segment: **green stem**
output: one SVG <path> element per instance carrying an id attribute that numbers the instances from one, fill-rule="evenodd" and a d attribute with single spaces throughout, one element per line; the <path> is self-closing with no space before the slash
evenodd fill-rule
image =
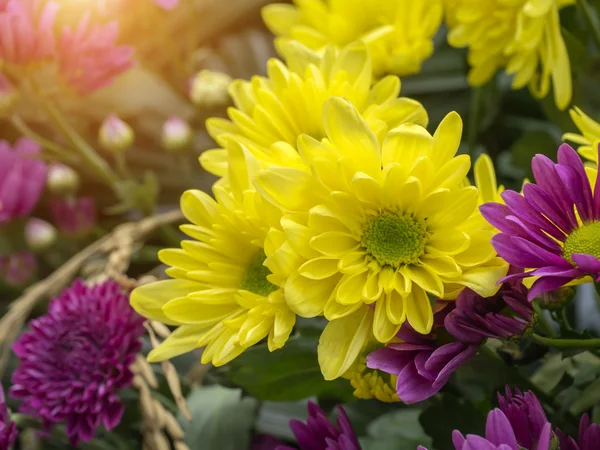
<path id="1" fill-rule="evenodd" d="M 533 306 L 536 316 L 537 322 L 544 333 L 552 337 L 556 336 L 555 335 L 554 330 L 550 324 L 546 316 L 545 312 L 539 305 L 537 301 L 533 301 Z"/>
<path id="2" fill-rule="evenodd" d="M 578 7 L 583 15 L 586 22 L 591 32 L 594 41 L 599 50 L 600 48 L 600 30 L 596 24 L 592 11 L 587 1 L 588 0 L 576 0 Z"/>
<path id="3" fill-rule="evenodd" d="M 547 338 L 536 334 L 532 334 L 532 339 L 536 342 L 543 345 L 560 349 L 593 349 L 600 348 L 600 339 L 565 339 Z"/>
<path id="4" fill-rule="evenodd" d="M 130 179 L 134 179 L 134 178 L 130 170 L 126 160 L 125 153 L 121 152 L 118 152 L 114 154 L 116 165 L 118 171 L 123 178 Z"/>
<path id="5" fill-rule="evenodd" d="M 479 122 L 479 118 L 481 106 L 482 99 L 483 97 L 482 93 L 483 91 L 482 87 L 475 87 L 471 92 L 471 105 L 469 115 L 469 124 L 467 141 L 468 145 L 469 153 L 473 158 L 474 156 L 475 147 L 477 140 Z"/>
<path id="6" fill-rule="evenodd" d="M 41 103 L 51 119 L 59 129 L 68 139 L 79 153 L 83 159 L 100 179 L 104 181 L 107 185 L 116 191 L 116 186 L 119 179 L 104 159 L 100 157 L 97 153 L 79 134 L 68 122 L 59 110 L 40 94 Z"/>

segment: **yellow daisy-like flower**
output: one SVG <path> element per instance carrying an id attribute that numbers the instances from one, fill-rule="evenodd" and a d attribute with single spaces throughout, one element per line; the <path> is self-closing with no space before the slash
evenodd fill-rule
<path id="1" fill-rule="evenodd" d="M 328 45 L 333 44 L 339 48 L 358 40 L 364 41 L 373 55 L 373 69 L 376 76 L 383 74 L 395 74 L 402 76 L 418 73 L 424 60 L 430 57 L 433 51 L 433 38 L 440 26 L 443 16 L 442 0 L 415 1 L 409 0 L 294 0 L 294 5 L 284 4 L 267 5 L 263 9 L 263 18 L 267 26 L 276 35 L 281 37 L 276 40 L 277 47 L 290 40 L 296 40 L 315 50 L 321 50 Z"/>
<path id="2" fill-rule="evenodd" d="M 506 264 L 497 258 L 489 241 L 495 232 L 481 220 L 477 207 L 479 193 L 476 187 L 463 185 L 471 163 L 468 155 L 455 156 L 461 139 L 462 121 L 456 113 L 449 114 L 442 122 L 433 137 L 420 125 L 404 124 L 388 132 L 383 139 L 379 139 L 353 105 L 345 99 L 334 97 L 326 103 L 323 114 L 326 139 L 319 141 L 308 136 L 301 136 L 298 141 L 299 153 L 307 168 L 267 168 L 256 177 L 256 184 L 263 196 L 289 213 L 282 218 L 286 254 L 296 253 L 297 260 L 287 257 L 285 270 L 279 271 L 284 264 L 276 265 L 277 253 L 266 264 L 275 275 L 285 278 L 285 295 L 290 309 L 305 318 L 323 314 L 329 321 L 320 339 L 319 359 L 325 379 L 338 378 L 353 364 L 365 342 L 372 334 L 380 343 L 390 342 L 406 319 L 417 332 L 425 334 L 432 329 L 433 315 L 429 295 L 440 298 L 457 296 L 458 287 L 468 286 L 486 298 L 497 290 L 496 281 L 507 272 Z"/>
<path id="3" fill-rule="evenodd" d="M 469 47 L 468 61 L 471 66 L 469 81 L 474 86 L 484 85 L 502 67 L 509 74 L 514 75 L 512 86 L 515 90 L 528 85 L 534 95 L 540 98 L 547 95 L 552 84 L 557 107 L 562 110 L 569 105 L 572 95 L 571 69 L 566 46 L 560 31 L 559 14 L 560 8 L 573 4 L 575 0 L 491 0 L 482 2 L 481 0 L 444 0 L 449 29 L 448 42 L 455 47 Z"/>
<path id="4" fill-rule="evenodd" d="M 171 266 L 166 273 L 174 279 L 155 282 L 136 288 L 131 295 L 131 305 L 144 317 L 178 327 L 161 345 L 150 353 L 149 360 L 156 361 L 167 359 L 199 347 L 205 347 L 201 361 L 218 366 L 229 362 L 249 347 L 267 337 L 270 351 L 281 348 L 286 342 L 295 323 L 295 314 L 287 307 L 282 289 L 272 282 L 270 270 L 263 264 L 270 251 L 263 246 L 270 227 L 279 227 L 282 212 L 262 199 L 252 187 L 251 178 L 259 168 L 258 163 L 245 148 L 230 145 L 229 190 L 217 185 L 213 189 L 216 201 L 207 194 L 197 190 L 186 191 L 181 198 L 181 209 L 191 224 L 182 225 L 181 229 L 194 240 L 182 241 L 181 248 L 164 250 L 159 253 L 160 260 Z"/>
<path id="5" fill-rule="evenodd" d="M 357 42 L 339 51 L 330 46 L 321 56 L 296 42 L 289 42 L 281 47 L 287 64 L 272 58 L 267 65 L 268 78 L 255 76 L 251 81 L 235 80 L 229 89 L 236 107 L 228 110 L 230 119 L 212 118 L 207 121 L 207 130 L 222 148 L 231 140 L 242 143 L 265 165 L 295 166 L 302 163 L 295 148 L 298 135 L 305 134 L 320 140 L 325 134 L 322 119 L 323 103 L 332 96 L 342 96 L 350 100 L 363 115 L 372 128 L 381 134 L 402 123 L 411 122 L 426 126 L 428 121 L 427 113 L 420 103 L 408 98 L 398 98 L 400 90 L 400 80 L 394 76 L 387 76 L 372 86 L 371 59 L 365 45 Z M 221 148 L 204 152 L 199 160 L 206 170 L 219 176 L 225 176 L 227 168 L 227 152 Z M 279 143 L 291 144 L 293 148 Z"/>
<path id="6" fill-rule="evenodd" d="M 562 137 L 563 140 L 567 140 L 579 144 L 578 153 L 583 157 L 597 164 L 598 162 L 598 150 L 596 142 L 600 140 L 600 124 L 588 116 L 579 107 L 575 107 L 569 111 L 569 112 L 572 119 L 581 134 L 569 133 L 565 133 Z"/>

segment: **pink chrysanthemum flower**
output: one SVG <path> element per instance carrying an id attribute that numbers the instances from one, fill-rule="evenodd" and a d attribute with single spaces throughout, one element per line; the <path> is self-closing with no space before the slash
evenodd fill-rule
<path id="1" fill-rule="evenodd" d="M 22 251 L 0 256 L 0 280 L 1 280 L 8 285 L 18 287 L 24 286 L 31 280 L 37 269 L 37 261 L 35 256 L 33 253 L 26 251 Z"/>
<path id="2" fill-rule="evenodd" d="M 45 163 L 35 158 L 41 149 L 39 145 L 30 139 L 22 138 L 16 142 L 12 149 L 8 142 L 0 140 L 0 225 L 17 218 L 23 218 L 29 215 L 38 202 L 46 183 L 47 168 Z"/>
<path id="3" fill-rule="evenodd" d="M 25 64 L 53 56 L 55 52 L 55 45 L 54 24 L 59 5 L 54 1 L 42 2 L 38 0 L 0 0 L 0 61 L 17 64 Z"/>
<path id="4" fill-rule="evenodd" d="M 16 440 L 18 434 L 17 429 L 15 423 L 10 420 L 9 412 L 7 406 L 5 402 L 4 392 L 2 387 L 0 384 L 0 450 L 8 450 L 13 444 Z"/>
<path id="5" fill-rule="evenodd" d="M 88 94 L 111 83 L 115 77 L 132 67 L 134 50 L 131 46 L 117 45 L 118 29 L 118 24 L 114 22 L 102 25 L 96 25 L 90 24 L 90 14 L 86 12 L 75 29 L 66 26 L 62 33 L 59 48 L 59 64 L 60 72 L 66 83 L 82 95 Z"/>
<path id="6" fill-rule="evenodd" d="M 67 434 L 72 444 L 91 440 L 101 423 L 108 429 L 113 429 L 120 421 L 125 408 L 118 396 L 118 391 L 132 384 L 133 374 L 130 367 L 141 347 L 141 337 L 143 333 L 143 318 L 137 315 L 129 305 L 127 295 L 122 293 L 118 284 L 110 281 L 91 287 L 79 280 L 50 303 L 47 314 L 30 322 L 30 330 L 24 333 L 12 348 L 22 362 L 13 374 L 11 395 L 22 400 L 21 411 L 32 416 L 41 418 L 49 429 L 56 423 L 65 422 Z"/>
<path id="7" fill-rule="evenodd" d="M 97 220 L 97 211 L 95 199 L 92 197 L 81 197 L 79 198 L 52 198 L 50 201 L 50 206 L 53 222 L 62 234 L 75 237 L 85 235 L 92 230 Z"/>
<path id="8" fill-rule="evenodd" d="M 600 282 L 600 184 L 597 180 L 597 169 L 586 169 L 577 154 L 570 146 L 563 144 L 558 151 L 558 163 L 553 163 L 547 156 L 537 155 L 533 158 L 532 167 L 536 183 L 525 184 L 522 194 L 508 190 L 501 194 L 505 204 L 491 202 L 480 206 L 483 216 L 501 232 L 492 238 L 492 243 L 499 256 L 514 266 L 527 269 L 523 274 L 512 275 L 506 278 L 537 277 L 528 294 L 529 301 L 543 293 L 551 291 L 575 280 L 583 279 L 588 276 Z"/>

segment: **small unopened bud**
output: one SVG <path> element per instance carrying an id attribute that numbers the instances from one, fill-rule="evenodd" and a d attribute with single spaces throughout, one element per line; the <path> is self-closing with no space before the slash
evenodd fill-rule
<path id="1" fill-rule="evenodd" d="M 9 112 L 9 111 L 14 105 L 16 101 L 18 96 L 18 92 L 6 77 L 6 76 L 0 73 L 0 115 L 3 115 Z"/>
<path id="2" fill-rule="evenodd" d="M 80 177 L 74 170 L 67 166 L 59 163 L 51 164 L 48 171 L 47 182 L 47 187 L 52 194 L 62 197 L 76 193 L 79 187 L 80 181 Z"/>
<path id="3" fill-rule="evenodd" d="M 179 152 L 188 149 L 191 145 L 193 137 L 193 131 L 186 121 L 178 117 L 171 117 L 164 123 L 161 141 L 164 149 L 171 152 Z"/>
<path id="4" fill-rule="evenodd" d="M 37 261 L 35 255 L 29 252 L 25 251 L 10 254 L 0 257 L 0 278 L 8 285 L 19 287 L 26 285 L 31 280 L 37 269 Z"/>
<path id="5" fill-rule="evenodd" d="M 50 248 L 55 244 L 57 237 L 57 231 L 55 227 L 46 221 L 36 218 L 32 218 L 26 223 L 24 233 L 27 246 L 32 250 L 36 252 L 42 252 Z"/>
<path id="6" fill-rule="evenodd" d="M 576 286 L 564 286 L 553 291 L 547 292 L 540 295 L 537 299 L 539 306 L 544 309 L 549 310 L 559 310 L 568 303 L 575 297 L 576 291 Z"/>
<path id="7" fill-rule="evenodd" d="M 99 131 L 99 140 L 100 144 L 105 150 L 116 153 L 120 153 L 125 151 L 131 147 L 135 139 L 135 135 L 134 130 L 117 116 L 113 114 L 107 117 L 102 124 Z"/>
<path id="8" fill-rule="evenodd" d="M 50 199 L 50 209 L 54 223 L 63 234 L 75 238 L 86 236 L 94 227 L 97 221 L 97 209 L 94 197 L 82 197 L 80 198 L 70 198 L 64 199 L 54 198 Z"/>
<path id="9" fill-rule="evenodd" d="M 204 108 L 212 108 L 227 105 L 231 100 L 228 92 L 229 86 L 233 80 L 228 74 L 206 70 L 202 70 L 192 79 L 190 93 L 190 97 L 192 101 L 196 106 Z"/>

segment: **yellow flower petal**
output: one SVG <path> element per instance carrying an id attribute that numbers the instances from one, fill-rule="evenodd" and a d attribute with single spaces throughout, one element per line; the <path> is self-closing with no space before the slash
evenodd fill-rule
<path id="1" fill-rule="evenodd" d="M 318 353 L 319 364 L 325 380 L 333 380 L 343 375 L 350 367 L 354 362 L 359 354 L 365 342 L 371 333 L 371 329 L 373 318 L 373 313 L 369 307 L 365 306 L 352 314 L 340 319 L 329 322 L 326 326 L 319 340 Z"/>
<path id="2" fill-rule="evenodd" d="M 203 326 L 193 325 L 185 325 L 179 327 L 172 333 L 157 347 L 148 354 L 148 361 L 152 363 L 158 362 L 170 359 L 190 351 L 198 347 L 198 343 L 201 338 L 206 332 L 207 328 Z"/>
<path id="3" fill-rule="evenodd" d="M 413 286 L 411 293 L 407 296 L 406 301 L 407 319 L 411 326 L 419 333 L 424 334 L 428 334 L 431 330 L 433 323 L 433 314 L 430 302 L 425 292 L 420 288 Z"/>
<path id="4" fill-rule="evenodd" d="M 288 278 L 285 287 L 285 292 L 286 300 L 291 310 L 300 316 L 309 318 L 317 316 L 323 313 L 326 302 L 337 283 L 340 277 L 336 276 L 321 280 L 312 280 L 298 274 L 294 274 Z"/>
<path id="5" fill-rule="evenodd" d="M 164 280 L 153 283 L 146 284 L 138 287 L 133 290 L 130 297 L 131 306 L 141 315 L 151 320 L 157 320 L 170 325 L 175 325 L 180 323 L 168 318 L 164 313 L 162 309 L 165 304 L 173 299 L 184 297 L 202 288 L 202 286 L 195 282 L 183 280 Z"/>
<path id="6" fill-rule="evenodd" d="M 375 303 L 375 308 L 373 322 L 373 332 L 374 336 L 379 342 L 386 343 L 393 339 L 399 330 L 401 325 L 392 323 L 388 317 L 385 301 L 379 301 Z"/>

